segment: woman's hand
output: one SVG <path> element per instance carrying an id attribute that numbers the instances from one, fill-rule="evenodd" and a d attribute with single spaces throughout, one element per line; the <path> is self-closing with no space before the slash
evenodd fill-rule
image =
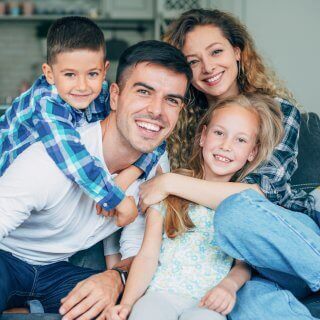
<path id="1" fill-rule="evenodd" d="M 168 186 L 170 183 L 170 173 L 166 173 L 164 174 L 158 175 L 151 179 L 145 182 L 140 186 L 140 190 L 139 194 L 140 200 L 139 204 L 142 212 L 145 212 L 149 206 L 160 202 L 166 198 L 169 194 L 168 190 Z"/>
<path id="2" fill-rule="evenodd" d="M 127 304 L 120 304 L 108 309 L 106 315 L 106 319 L 109 320 L 126 320 L 131 311 L 132 308 L 133 307 Z"/>
<path id="3" fill-rule="evenodd" d="M 232 280 L 228 279 L 224 279 L 215 287 L 206 293 L 206 294 L 201 300 L 199 306 L 204 307 L 222 314 L 222 315 L 226 315 L 230 313 L 235 305 L 236 299 L 237 286 Z"/>

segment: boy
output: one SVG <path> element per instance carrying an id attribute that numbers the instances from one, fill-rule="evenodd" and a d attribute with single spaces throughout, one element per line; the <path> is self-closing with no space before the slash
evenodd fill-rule
<path id="1" fill-rule="evenodd" d="M 0 148 L 0 178 L 18 155 L 35 142 L 42 141 L 49 155 L 63 173 L 82 188 L 98 205 L 98 213 L 103 209 L 103 214 L 108 215 L 107 211 L 117 208 L 117 226 L 123 226 L 133 221 L 137 215 L 137 209 L 133 199 L 125 196 L 123 191 L 145 171 L 146 175 L 165 150 L 164 143 L 152 154 L 143 155 L 133 166 L 119 174 L 116 180 L 117 186 L 105 170 L 105 166 L 96 158 L 91 156 L 80 140 L 80 136 L 76 129 L 87 122 L 93 122 L 104 119 L 109 114 L 109 100 L 108 85 L 104 81 L 109 64 L 106 58 L 105 41 L 101 29 L 92 21 L 83 17 L 66 17 L 57 20 L 49 29 L 47 40 L 47 63 L 43 64 L 42 68 L 44 75 L 37 79 L 33 86 L 14 101 L 12 106 L 0 120 L 0 131 L 1 135 Z"/>

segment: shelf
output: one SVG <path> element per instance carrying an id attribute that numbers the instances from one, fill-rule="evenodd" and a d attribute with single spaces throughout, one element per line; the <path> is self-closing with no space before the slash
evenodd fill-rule
<path id="1" fill-rule="evenodd" d="M 12 21 L 13 22 L 27 22 L 48 21 L 52 21 L 62 17 L 67 16 L 78 15 L 76 14 L 64 14 L 60 15 L 33 15 L 27 16 L 21 15 L 17 16 L 7 15 L 0 15 L 0 21 L 8 22 Z M 125 18 L 121 18 L 97 17 L 87 17 L 97 22 L 113 22 L 117 23 L 128 22 L 149 22 L 153 21 L 153 18 L 129 18 L 131 19 Z M 84 15 L 78 14 L 81 16 L 86 16 Z"/>

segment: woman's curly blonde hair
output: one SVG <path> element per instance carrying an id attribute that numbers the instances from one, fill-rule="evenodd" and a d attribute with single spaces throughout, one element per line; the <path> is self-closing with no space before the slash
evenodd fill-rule
<path id="1" fill-rule="evenodd" d="M 292 95 L 271 69 L 266 66 L 255 48 L 254 42 L 244 25 L 235 17 L 228 13 L 218 10 L 193 9 L 182 14 L 179 18 L 172 22 L 164 36 L 163 40 L 180 49 L 184 46 L 186 35 L 199 25 L 212 25 L 219 28 L 224 36 L 233 47 L 237 47 L 241 50 L 241 55 L 238 75 L 237 80 L 240 93 L 259 93 L 267 95 L 271 97 L 280 97 L 294 104 L 297 104 Z M 169 156 L 172 168 L 185 167 L 191 154 L 191 147 L 194 137 L 197 124 L 209 106 L 204 94 L 192 87 L 191 92 L 193 95 L 193 103 L 183 110 L 173 134 L 168 138 L 168 148 Z"/>

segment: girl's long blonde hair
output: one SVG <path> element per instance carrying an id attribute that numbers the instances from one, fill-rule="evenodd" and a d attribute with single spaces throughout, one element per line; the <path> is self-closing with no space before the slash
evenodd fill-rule
<path id="1" fill-rule="evenodd" d="M 193 30 L 196 26 L 207 25 L 212 25 L 219 28 L 224 36 L 233 47 L 237 47 L 241 50 L 241 55 L 237 80 L 240 93 L 253 93 L 253 92 L 265 94 L 271 97 L 280 97 L 296 105 L 292 95 L 271 69 L 267 68 L 255 47 L 254 42 L 244 25 L 235 17 L 228 13 L 218 10 L 193 9 L 184 13 L 169 26 L 167 31 L 162 39 L 180 49 L 183 48 L 187 34 Z M 194 104 L 183 110 L 181 114 L 175 130 L 168 140 L 168 149 L 172 168 L 185 167 L 191 154 L 190 141 L 193 141 L 196 126 L 204 113 L 208 108 L 208 104 L 204 94 L 192 87 L 194 99 Z"/>
<path id="2" fill-rule="evenodd" d="M 256 143 L 257 153 L 253 161 L 247 163 L 237 172 L 233 176 L 231 181 L 241 181 L 251 172 L 252 172 L 269 159 L 272 154 L 274 149 L 281 140 L 283 136 L 282 113 L 279 105 L 276 100 L 267 95 L 255 93 L 248 93 L 225 99 L 210 107 L 205 114 L 198 125 L 192 150 L 192 154 L 188 164 L 188 169 L 182 169 L 174 170 L 173 172 L 201 179 L 204 179 L 204 161 L 200 142 L 201 134 L 205 126 L 208 127 L 210 123 L 215 110 L 221 109 L 233 105 L 237 105 L 246 109 L 254 113 L 259 118 L 259 127 L 257 131 Z M 181 234 L 194 227 L 193 223 L 188 215 L 188 209 L 190 201 L 170 195 L 165 201 L 167 211 L 165 221 L 165 232 L 169 238 L 173 238 Z"/>

